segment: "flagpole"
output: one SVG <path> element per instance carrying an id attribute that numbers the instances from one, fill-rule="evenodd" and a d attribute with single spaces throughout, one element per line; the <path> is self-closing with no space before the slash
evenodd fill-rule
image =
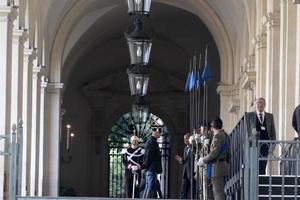
<path id="1" fill-rule="evenodd" d="M 196 67 L 195 69 L 196 63 L 196 57 L 195 55 L 193 56 L 192 69 L 193 73 L 192 74 L 194 75 L 192 81 L 192 99 L 191 112 L 192 118 L 190 119 L 191 123 L 191 126 L 190 133 L 194 135 L 193 136 L 195 139 L 195 134 L 194 130 L 195 124 L 195 102 L 196 86 L 195 88 L 196 80 L 196 75 L 197 77 L 196 71 Z M 194 145 L 192 145 L 192 151 L 190 155 L 191 157 L 191 178 L 190 182 L 191 186 L 191 199 L 194 199 L 193 193 L 194 189 L 195 186 L 193 181 L 194 167 L 193 155 L 194 151 Z"/>
<path id="2" fill-rule="evenodd" d="M 202 75 L 203 83 L 203 88 L 204 92 L 203 99 L 203 117 L 204 133 L 206 137 L 208 133 L 208 82 L 211 78 L 210 65 L 209 67 L 208 60 L 208 48 L 206 45 L 205 60 L 205 64 Z M 203 199 L 207 199 L 207 183 L 203 182 Z"/>
<path id="3" fill-rule="evenodd" d="M 201 52 L 199 55 L 199 63 L 197 73 L 197 110 L 196 108 L 197 113 L 196 128 L 199 128 L 200 124 L 200 109 L 201 91 L 201 86 L 200 88 L 201 80 L 200 76 L 201 68 Z M 199 170 L 200 168 L 197 164 L 196 169 L 196 186 L 197 184 L 196 193 L 196 198 L 199 199 L 200 197 L 200 193 L 199 186 L 203 183 L 200 183 L 200 175 Z M 199 159 L 200 151 L 198 143 L 196 141 L 196 160 L 198 160 Z"/>

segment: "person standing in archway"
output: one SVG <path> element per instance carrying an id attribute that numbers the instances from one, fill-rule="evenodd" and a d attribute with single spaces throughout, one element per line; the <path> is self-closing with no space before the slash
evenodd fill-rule
<path id="1" fill-rule="evenodd" d="M 123 164 L 125 165 L 126 189 L 126 197 L 129 198 L 139 198 L 139 187 L 141 180 L 141 167 L 143 160 L 145 150 L 138 146 L 139 140 L 139 138 L 134 134 L 130 139 L 130 141 L 131 145 L 127 148 L 122 150 L 121 155 L 122 153 Z"/>
<path id="2" fill-rule="evenodd" d="M 209 154 L 204 157 L 200 157 L 197 163 L 201 168 L 207 163 L 207 176 L 211 179 L 213 190 L 214 200 L 224 200 L 225 198 L 224 188 L 225 184 L 225 177 L 229 175 L 229 153 L 230 141 L 229 137 L 226 132 L 222 129 L 223 123 L 221 119 L 218 117 L 212 121 L 212 125 L 213 137 L 211 145 Z"/>
<path id="3" fill-rule="evenodd" d="M 145 169 L 145 188 L 143 196 L 143 198 L 156 198 L 157 196 L 156 192 L 158 188 L 156 188 L 157 175 L 162 173 L 161 154 L 157 140 L 160 136 L 160 132 L 156 129 L 152 130 L 152 134 L 149 140 L 147 141 L 145 149 L 145 155 L 143 165 L 143 169 Z"/>
<path id="4" fill-rule="evenodd" d="M 183 165 L 183 171 L 181 187 L 180 194 L 180 199 L 186 199 L 188 198 L 188 194 L 190 190 L 191 189 L 193 189 L 193 193 L 192 191 L 193 196 L 192 198 L 196 197 L 195 196 L 196 190 L 196 182 L 194 178 L 194 171 L 192 168 L 193 156 L 194 158 L 193 153 L 190 147 L 189 138 L 189 133 L 185 133 L 187 134 L 184 134 L 184 143 L 185 145 L 184 150 L 183 157 L 179 156 L 180 155 L 175 155 L 175 159 L 182 165 Z M 192 187 L 191 185 L 191 181 L 193 181 L 193 188 L 191 188 Z"/>
<path id="5" fill-rule="evenodd" d="M 256 111 L 250 113 L 251 119 L 254 123 L 256 127 L 256 131 L 258 132 L 258 139 L 261 140 L 276 140 L 276 133 L 273 114 L 266 112 L 265 113 L 265 109 L 266 103 L 264 98 L 261 97 L 257 99 L 256 104 Z M 264 143 L 266 144 L 262 144 L 259 148 L 259 157 L 267 157 L 269 153 L 273 151 L 274 150 L 274 146 L 269 146 L 271 145 Z M 266 171 L 267 160 L 260 160 L 259 163 L 259 174 L 265 175 Z M 269 150 L 269 148 L 273 148 Z"/>

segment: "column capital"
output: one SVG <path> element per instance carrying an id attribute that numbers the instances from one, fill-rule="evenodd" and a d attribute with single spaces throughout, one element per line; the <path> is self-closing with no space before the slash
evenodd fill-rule
<path id="1" fill-rule="evenodd" d="M 59 82 L 48 82 L 47 85 L 47 92 L 51 93 L 55 93 L 60 92 L 61 89 L 63 88 L 64 84 Z"/>
<path id="2" fill-rule="evenodd" d="M 22 35 L 20 37 L 20 42 L 19 40 L 20 44 L 20 45 L 24 46 L 25 42 L 28 40 L 29 34 L 28 36 L 28 31 L 26 29 L 22 29 Z"/>
<path id="3" fill-rule="evenodd" d="M 243 74 L 244 72 L 248 72 L 255 71 L 255 56 L 253 55 L 249 55 L 245 57 L 244 61 L 244 65 L 242 66 L 241 67 L 241 73 Z"/>
<path id="4" fill-rule="evenodd" d="M 222 96 L 234 96 L 239 94 L 239 86 L 238 84 L 228 85 L 227 85 L 223 83 L 219 83 L 219 86 L 217 88 L 217 93 L 221 95 Z"/>
<path id="5" fill-rule="evenodd" d="M 37 51 L 37 50 L 35 47 L 34 49 L 30 49 L 31 54 L 29 56 L 29 62 L 33 62 L 37 57 L 38 56 Z"/>
<path id="6" fill-rule="evenodd" d="M 21 44 L 20 41 L 21 38 L 23 34 L 23 30 L 19 29 L 14 29 L 13 32 L 13 40 L 14 44 Z"/>
<path id="7" fill-rule="evenodd" d="M 258 48 L 258 50 L 262 48 L 266 48 L 267 39 L 267 35 L 265 34 L 259 34 L 261 35 L 256 35 L 252 40 L 252 44 L 254 45 L 257 50 Z"/>
<path id="8" fill-rule="evenodd" d="M 33 66 L 33 76 L 34 78 L 38 78 L 38 77 L 40 74 L 41 70 L 41 66 L 37 65 L 39 66 Z"/>
<path id="9" fill-rule="evenodd" d="M 45 75 L 42 75 L 41 78 L 41 88 L 44 89 L 48 87 L 48 80 Z"/>
<path id="10" fill-rule="evenodd" d="M 18 8 L 16 7 L 11 7 L 11 11 L 8 16 L 8 20 L 11 22 L 13 22 L 17 19 L 18 15 Z"/>
<path id="11" fill-rule="evenodd" d="M 254 71 L 250 72 L 244 72 L 240 80 L 240 85 L 242 89 L 253 91 L 254 89 L 254 88 L 256 81 L 256 72 L 252 72 Z"/>
<path id="12" fill-rule="evenodd" d="M 280 12 L 269 12 L 262 17 L 262 21 L 263 25 L 267 27 L 269 29 L 271 28 L 280 26 Z"/>
<path id="13" fill-rule="evenodd" d="M 229 113 L 238 114 L 240 109 L 240 100 L 238 99 L 231 99 L 228 109 L 228 111 Z"/>
<path id="14" fill-rule="evenodd" d="M 0 1 L 0 17 L 6 17 L 6 21 L 9 14 L 11 11 L 12 7 L 6 5 L 2 5 L 1 0 Z"/>

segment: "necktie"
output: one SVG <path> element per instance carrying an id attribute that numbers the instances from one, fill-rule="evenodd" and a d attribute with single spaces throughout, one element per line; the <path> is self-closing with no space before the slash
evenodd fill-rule
<path id="1" fill-rule="evenodd" d="M 259 113 L 259 118 L 262 125 L 263 123 L 263 118 L 262 113 Z"/>
<path id="2" fill-rule="evenodd" d="M 184 155 L 184 159 L 188 158 L 187 157 L 189 148 L 186 146 L 185 148 Z"/>

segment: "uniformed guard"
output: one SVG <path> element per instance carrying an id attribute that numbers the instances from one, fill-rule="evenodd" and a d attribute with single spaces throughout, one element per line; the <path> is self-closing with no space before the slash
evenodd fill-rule
<path id="1" fill-rule="evenodd" d="M 211 129 L 210 122 L 209 122 L 207 127 L 203 126 L 197 129 L 195 137 L 191 135 L 190 142 L 194 147 L 196 156 L 195 161 L 196 159 L 196 163 L 200 157 L 203 157 L 208 155 L 210 151 L 210 146 L 212 141 L 213 135 L 212 131 L 209 129 Z M 199 196 L 207 200 L 214 200 L 213 195 L 211 180 L 211 179 L 207 177 L 207 166 L 199 167 L 198 165 L 194 165 L 196 166 L 196 178 L 198 189 Z"/>
<path id="2" fill-rule="evenodd" d="M 229 165 L 228 161 L 229 155 L 229 150 L 230 144 L 229 137 L 226 132 L 222 129 L 223 123 L 221 119 L 217 117 L 212 123 L 212 129 L 214 134 L 210 148 L 209 154 L 205 156 L 200 158 L 197 163 L 202 168 L 206 163 L 207 167 L 207 176 L 211 179 L 213 190 L 214 200 L 225 200 L 225 195 L 224 191 L 225 181 L 224 177 L 228 176 L 229 172 Z"/>
<path id="3" fill-rule="evenodd" d="M 139 198 L 139 189 L 141 178 L 141 166 L 142 164 L 145 151 L 144 149 L 138 146 L 139 142 L 139 138 L 134 134 L 130 139 L 130 143 L 131 143 L 130 147 L 127 148 L 122 150 L 121 155 L 122 153 L 123 163 L 125 166 L 126 186 L 126 197 L 129 198 Z"/>

